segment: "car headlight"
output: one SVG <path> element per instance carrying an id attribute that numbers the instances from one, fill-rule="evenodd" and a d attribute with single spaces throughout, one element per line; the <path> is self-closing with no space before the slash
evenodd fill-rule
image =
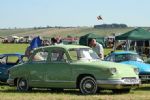
<path id="1" fill-rule="evenodd" d="M 115 68 L 110 68 L 109 70 L 112 75 L 116 74 L 117 73 L 117 69 Z"/>
<path id="2" fill-rule="evenodd" d="M 134 72 L 138 75 L 139 73 L 139 69 L 138 68 L 134 68 Z"/>

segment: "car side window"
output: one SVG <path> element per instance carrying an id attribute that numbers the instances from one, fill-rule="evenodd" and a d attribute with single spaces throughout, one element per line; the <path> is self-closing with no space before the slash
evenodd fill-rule
<path id="1" fill-rule="evenodd" d="M 17 64 L 17 63 L 19 59 L 17 56 L 8 56 L 7 59 L 7 64 Z"/>
<path id="2" fill-rule="evenodd" d="M 67 58 L 67 57 L 64 51 L 62 50 L 53 50 L 52 52 L 51 50 L 50 58 L 51 56 L 50 60 L 51 58 L 51 62 L 66 62 Z"/>
<path id="3" fill-rule="evenodd" d="M 113 63 L 114 59 L 114 55 L 109 55 L 111 56 L 106 57 L 106 61 L 112 61 Z"/>
<path id="4" fill-rule="evenodd" d="M 115 62 L 127 61 L 126 60 L 126 56 L 124 55 L 116 55 L 115 58 Z"/>
<path id="5" fill-rule="evenodd" d="M 78 55 L 76 50 L 69 50 L 69 54 L 72 60 L 76 60 L 74 61 L 78 60 Z"/>
<path id="6" fill-rule="evenodd" d="M 38 52 L 32 57 L 32 61 L 46 61 L 48 56 L 48 52 L 43 51 L 41 52 L 42 51 Z"/>
<path id="7" fill-rule="evenodd" d="M 104 59 L 107 61 L 110 61 L 110 56 L 108 56 Z"/>

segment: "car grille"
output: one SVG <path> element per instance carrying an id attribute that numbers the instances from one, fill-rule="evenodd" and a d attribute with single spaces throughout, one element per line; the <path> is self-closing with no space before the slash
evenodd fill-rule
<path id="1" fill-rule="evenodd" d="M 150 75 L 150 72 L 143 72 L 145 73 L 141 73 L 138 75 Z"/>
<path id="2" fill-rule="evenodd" d="M 150 75 L 139 75 L 139 78 L 143 80 L 143 79 L 148 80 L 150 79 Z"/>

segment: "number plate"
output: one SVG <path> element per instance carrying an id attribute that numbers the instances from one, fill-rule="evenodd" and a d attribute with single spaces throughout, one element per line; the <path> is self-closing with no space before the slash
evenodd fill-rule
<path id="1" fill-rule="evenodd" d="M 127 84 L 132 84 L 139 83 L 139 80 L 137 79 L 124 79 L 124 82 Z"/>

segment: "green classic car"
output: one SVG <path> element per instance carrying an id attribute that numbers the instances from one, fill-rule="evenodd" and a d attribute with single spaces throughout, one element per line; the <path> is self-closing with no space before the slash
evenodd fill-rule
<path id="1" fill-rule="evenodd" d="M 16 86 L 18 91 L 27 91 L 33 88 L 39 88 L 60 89 L 78 89 L 80 90 L 82 94 L 94 94 L 99 91 L 97 90 L 104 89 L 110 89 L 114 91 L 112 92 L 129 92 L 131 88 L 135 88 L 139 86 L 140 82 L 139 78 L 138 77 L 138 69 L 134 68 L 129 65 L 120 64 L 111 62 L 103 61 L 99 60 L 99 58 L 95 52 L 90 48 L 85 46 L 73 45 L 53 45 L 55 46 L 50 46 L 38 48 L 39 49 L 34 50 L 28 62 L 21 64 L 15 66 L 9 69 L 8 74 L 9 72 L 9 78 L 7 81 L 9 85 Z"/>

